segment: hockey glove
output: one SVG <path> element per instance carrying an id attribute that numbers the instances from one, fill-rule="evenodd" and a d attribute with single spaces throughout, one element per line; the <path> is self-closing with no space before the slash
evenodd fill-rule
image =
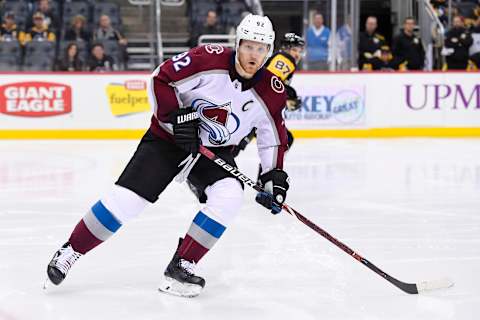
<path id="1" fill-rule="evenodd" d="M 172 113 L 171 118 L 173 126 L 174 138 L 177 145 L 184 150 L 190 153 L 195 157 L 199 151 L 199 146 L 201 142 L 199 135 L 199 128 L 200 122 L 199 117 L 196 111 L 194 111 L 192 107 L 185 108 L 179 109 Z"/>
<path id="2" fill-rule="evenodd" d="M 294 99 L 287 99 L 286 105 L 287 103 L 287 109 L 290 111 L 295 111 L 299 109 L 301 107 L 302 103 L 300 99 L 298 98 Z"/>
<path id="3" fill-rule="evenodd" d="M 289 178 L 286 172 L 280 169 L 273 169 L 264 174 L 260 175 L 259 180 L 265 191 L 258 193 L 255 200 L 260 204 L 268 209 L 270 209 L 272 214 L 277 214 L 281 211 L 283 202 L 285 201 L 286 197 L 287 190 L 289 189 Z"/>
<path id="4" fill-rule="evenodd" d="M 302 103 L 297 94 L 295 89 L 292 87 L 288 85 L 285 85 L 287 96 L 287 108 L 289 111 L 293 111 L 298 110 L 301 106 Z"/>

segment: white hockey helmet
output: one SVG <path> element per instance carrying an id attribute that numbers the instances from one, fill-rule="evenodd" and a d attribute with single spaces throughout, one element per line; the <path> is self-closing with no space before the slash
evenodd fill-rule
<path id="1" fill-rule="evenodd" d="M 275 34 L 272 24 L 270 20 L 267 16 L 262 16 L 258 15 L 248 14 L 240 23 L 237 27 L 236 32 L 236 44 L 235 48 L 238 60 L 238 50 L 241 40 L 249 40 L 267 44 L 269 46 L 269 50 L 267 55 L 264 60 L 262 66 L 273 53 L 274 46 Z"/>

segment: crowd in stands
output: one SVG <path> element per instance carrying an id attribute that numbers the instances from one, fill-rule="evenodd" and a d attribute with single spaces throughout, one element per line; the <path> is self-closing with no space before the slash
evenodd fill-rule
<path id="1" fill-rule="evenodd" d="M 0 3 L 0 14 L 2 18 L 0 33 L 0 70 L 56 71 L 111 71 L 124 69 L 127 61 L 126 48 L 127 40 L 121 33 L 121 19 L 118 5 L 107 1 L 81 0 L 76 1 L 48 0 L 5 0 Z"/>
<path id="2" fill-rule="evenodd" d="M 191 37 L 189 43 L 191 47 L 198 45 L 199 36 L 203 35 L 234 34 L 235 28 L 242 19 L 249 13 L 264 15 L 260 0 L 197 0 L 189 2 L 189 14 L 191 30 Z"/>
<path id="3" fill-rule="evenodd" d="M 480 0 L 461 0 L 453 1 L 452 6 L 452 12 L 449 13 L 448 0 L 431 0 L 431 3 L 435 10 L 440 20 L 446 28 L 445 41 L 444 47 L 441 54 L 445 56 L 446 62 L 443 67 L 443 70 L 480 70 Z M 449 16 L 453 18 L 449 22 Z"/>
<path id="4" fill-rule="evenodd" d="M 126 52 L 127 40 L 122 33 L 121 19 L 118 5 L 107 1 L 97 0 L 0 0 L 0 15 L 1 19 L 0 38 L 0 70 L 65 71 L 109 71 L 125 69 L 128 58 Z M 353 43 L 350 19 L 341 22 L 336 34 L 335 42 L 331 38 L 331 30 L 325 24 L 324 17 L 320 11 L 313 15 L 311 24 L 306 33 L 306 55 L 303 66 L 312 70 L 328 70 L 332 59 L 332 44 L 335 43 L 337 69 L 346 70 L 357 69 L 361 71 L 376 70 L 423 70 L 425 66 L 425 44 L 419 36 L 415 19 L 411 17 L 406 18 L 399 33 L 392 36 L 392 43 L 387 43 L 384 36 L 377 32 L 377 17 L 371 16 L 365 20 L 365 31 L 359 34 L 358 44 Z M 443 70 L 480 70 L 480 0 L 453 0 L 452 12 L 448 11 L 448 0 L 430 0 L 446 30 L 444 47 L 441 53 L 444 61 Z M 202 35 L 217 35 L 234 34 L 236 26 L 247 13 L 264 14 L 259 0 L 196 0 L 187 2 L 190 22 L 190 36 L 189 43 L 191 47 L 198 45 L 199 39 Z M 352 57 L 352 46 L 357 46 L 359 57 Z M 452 21 L 448 20 L 451 15 Z"/>
<path id="5" fill-rule="evenodd" d="M 423 70 L 425 66 L 425 45 L 419 35 L 416 20 L 412 17 L 408 17 L 404 20 L 400 32 L 394 36 L 391 44 L 387 43 L 384 36 L 377 32 L 377 17 L 371 16 L 365 20 L 365 31 L 359 34 L 358 49 L 358 67 L 345 62 L 351 61 L 352 32 L 348 21 L 337 30 L 335 43 L 337 47 L 336 54 L 337 63 L 341 69 L 357 69 L 361 71 L 380 70 L 398 70 L 402 71 L 409 70 Z M 442 70 L 464 70 L 475 71 L 480 70 L 480 0 L 473 0 L 455 1 L 452 7 L 452 20 L 451 27 L 448 18 L 448 0 L 432 0 L 432 5 L 438 13 L 440 19 L 445 26 L 445 41 L 442 53 L 445 61 L 442 66 Z M 328 70 L 330 62 L 333 58 L 331 47 L 333 42 L 330 36 L 331 30 L 324 23 L 323 15 L 318 12 L 313 17 L 312 22 L 306 34 L 306 64 L 308 69 L 319 70 Z"/>

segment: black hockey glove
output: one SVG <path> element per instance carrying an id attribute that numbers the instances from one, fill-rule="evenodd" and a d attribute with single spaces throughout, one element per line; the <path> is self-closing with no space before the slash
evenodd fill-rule
<path id="1" fill-rule="evenodd" d="M 287 96 L 287 108 L 289 111 L 293 111 L 297 110 L 301 107 L 302 103 L 300 98 L 298 96 L 295 89 L 292 87 L 288 85 L 285 85 Z"/>
<path id="2" fill-rule="evenodd" d="M 272 214 L 278 214 L 282 209 L 282 205 L 286 198 L 287 191 L 289 188 L 289 178 L 286 172 L 280 169 L 273 169 L 264 174 L 260 175 L 259 180 L 263 187 L 265 191 L 258 193 L 255 200 L 260 204 L 268 209 L 270 209 Z"/>
<path id="3" fill-rule="evenodd" d="M 190 153 L 195 157 L 199 151 L 199 146 L 201 142 L 199 135 L 199 129 L 200 121 L 197 113 L 191 106 L 186 108 L 179 109 L 171 114 L 171 119 L 173 126 L 174 138 L 177 145 L 184 150 Z"/>

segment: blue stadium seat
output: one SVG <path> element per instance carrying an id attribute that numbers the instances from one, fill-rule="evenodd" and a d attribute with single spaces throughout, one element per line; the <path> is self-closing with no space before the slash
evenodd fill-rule
<path id="1" fill-rule="evenodd" d="M 33 57 L 40 56 L 47 58 L 49 58 L 53 60 L 55 57 L 55 49 L 56 45 L 54 42 L 46 41 L 29 41 L 25 46 L 25 61 L 26 61 Z"/>
<path id="2" fill-rule="evenodd" d="M 18 41 L 2 41 L 0 44 L 0 70 L 11 71 L 15 71 L 19 70 L 20 63 L 21 59 L 21 50 L 20 45 Z"/>
<path id="3" fill-rule="evenodd" d="M 59 3 L 55 1 L 50 1 L 50 7 L 54 12 L 55 15 L 59 17 L 61 16 L 60 7 Z M 34 1 L 32 7 L 32 13 L 36 12 L 38 7 L 38 2 Z"/>
<path id="4" fill-rule="evenodd" d="M 26 58 L 23 66 L 23 70 L 28 71 L 51 71 L 53 67 L 54 61 L 54 60 L 48 57 L 42 56 L 34 56 L 27 59 Z"/>
<path id="5" fill-rule="evenodd" d="M 115 62 L 120 69 L 122 69 L 123 63 L 122 51 L 117 41 L 115 40 L 105 40 L 107 41 L 102 41 L 102 45 L 104 46 L 105 53 L 113 58 Z"/>
<path id="6" fill-rule="evenodd" d="M 221 7 L 222 9 L 222 14 L 221 21 L 227 28 L 235 26 L 241 21 L 242 13 L 249 10 L 243 2 L 235 1 L 236 2 L 228 1 L 227 2 L 223 2 Z"/>
<path id="7" fill-rule="evenodd" d="M 204 23 L 207 13 L 209 10 L 217 11 L 217 4 L 215 0 L 200 0 L 196 1 L 191 1 L 190 16 L 191 24 L 195 29 L 195 27 Z"/>
<path id="8" fill-rule="evenodd" d="M 115 30 L 121 28 L 121 21 L 120 10 L 118 5 L 114 3 L 98 3 L 94 5 L 93 14 L 93 24 L 98 27 L 98 22 L 101 15 L 105 14 L 109 16 L 111 21 L 112 26 Z"/>
<path id="9" fill-rule="evenodd" d="M 17 25 L 20 29 L 24 29 L 31 13 L 27 2 L 23 0 L 18 0 L 14 1 L 10 0 L 3 3 L 2 11 L 2 15 L 7 12 L 12 12 L 15 14 L 15 18 Z"/>
<path id="10" fill-rule="evenodd" d="M 90 6 L 88 2 L 84 1 L 77 1 L 75 2 L 65 2 L 63 5 L 63 26 L 69 26 L 71 22 L 72 17 L 76 15 L 80 15 L 84 16 L 87 20 L 87 22 L 91 22 L 91 17 Z"/>

